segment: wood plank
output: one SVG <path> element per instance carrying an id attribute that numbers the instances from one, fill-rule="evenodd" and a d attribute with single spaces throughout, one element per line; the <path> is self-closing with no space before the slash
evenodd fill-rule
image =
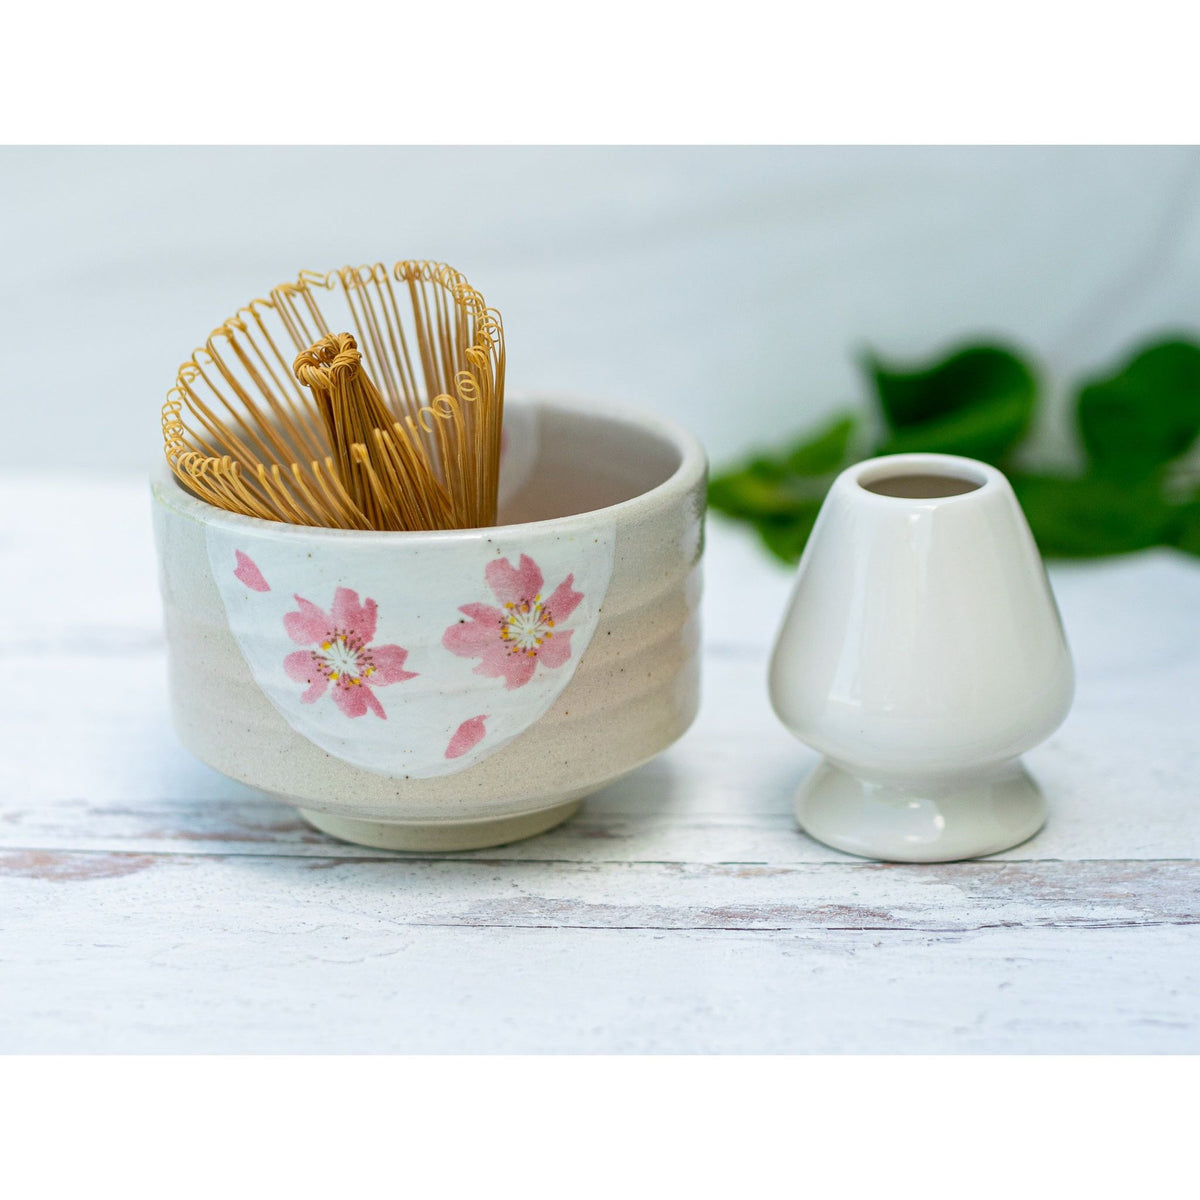
<path id="1" fill-rule="evenodd" d="M 740 864 L 509 862 L 408 858 L 231 856 L 105 852 L 9 850 L 0 853 L 0 877 L 10 898 L 5 909 L 13 917 L 59 899 L 46 885 L 81 883 L 63 902 L 72 903 L 78 891 L 130 898 L 156 890 L 165 897 L 192 890 L 197 879 L 246 881 L 248 906 L 285 894 L 297 902 L 382 913 L 396 926 L 554 927 L 672 930 L 918 930 L 935 933 L 1003 927 L 1139 928 L 1151 925 L 1200 925 L 1200 862 L 978 862 L 914 866 L 865 863 L 776 865 Z"/>
<path id="2" fill-rule="evenodd" d="M 350 1052 L 770 1052 L 811 1051 L 1200 1052 L 1200 931 L 1177 897 L 1195 889 L 1195 864 L 1130 864 L 1115 884 L 1108 864 L 974 864 L 932 869 L 837 865 L 781 871 L 739 868 L 606 867 L 301 860 L 251 856 L 8 855 L 0 881 L 4 953 L 0 984 L 0 1051 Z"/>
<path id="3" fill-rule="evenodd" d="M 7 1053 L 506 1053 L 758 1053 L 1140 1053 L 1200 1053 L 1192 998 L 1200 979 L 1180 964 L 1195 944 L 1181 944 L 1179 929 L 1096 931 L 1084 947 L 1063 931 L 998 930 L 932 945 L 925 935 L 845 934 L 834 940 L 801 935 L 695 933 L 672 938 L 643 932 L 525 930 L 500 944 L 491 930 L 419 930 L 382 935 L 362 946 L 341 926 L 312 935 L 293 934 L 267 954 L 230 959 L 223 952 L 228 933 L 201 941 L 164 938 L 134 951 L 118 940 L 71 961 L 34 959 L 8 968 L 23 992 L 0 1013 L 0 1051 Z M 317 957 L 296 965 L 297 941 Z M 228 965 L 214 971 L 215 955 Z"/>
<path id="4" fill-rule="evenodd" d="M 180 748 L 169 725 L 163 665 L 157 654 L 129 655 L 116 668 L 109 658 L 57 658 L 54 669 L 16 692 L 0 690 L 0 723 L 10 752 L 0 756 L 0 846 L 133 847 L 138 836 L 149 850 L 174 836 L 221 852 L 237 842 L 289 854 L 312 841 L 289 809 L 208 769 Z M 581 824 L 530 844 L 521 856 L 571 857 L 572 836 L 583 858 L 593 858 L 602 825 L 613 831 L 607 849 L 615 858 L 623 845 L 636 857 L 715 860 L 843 861 L 845 857 L 796 833 L 790 817 L 791 794 L 816 757 L 789 737 L 770 714 L 754 657 L 711 656 L 706 667 L 706 703 L 696 725 L 672 750 L 630 778 L 588 799 Z M 1080 700 L 1070 724 L 1027 758 L 1050 800 L 1051 822 L 1035 840 L 1006 853 L 1005 858 L 1200 858 L 1200 806 L 1194 801 L 1194 780 L 1200 776 L 1196 737 L 1180 711 L 1166 721 L 1158 711 L 1107 710 L 1109 699 Z M 681 825 L 680 841 L 672 841 L 671 822 Z M 699 840 L 688 830 L 708 829 Z M 111 682 L 119 669 L 123 685 Z"/>

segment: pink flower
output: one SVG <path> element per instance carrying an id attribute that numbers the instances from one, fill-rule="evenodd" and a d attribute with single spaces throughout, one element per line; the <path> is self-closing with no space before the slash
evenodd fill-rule
<path id="1" fill-rule="evenodd" d="M 284 627 L 294 642 L 312 648 L 289 653 L 283 665 L 291 680 L 309 685 L 301 697 L 303 703 L 315 703 L 332 683 L 334 701 L 346 717 L 358 718 L 370 710 L 383 720 L 387 715 L 372 689 L 414 678 L 416 673 L 403 670 L 408 651 L 398 645 L 369 645 L 377 627 L 377 604 L 372 598 L 360 603 L 357 591 L 338 587 L 330 615 L 297 594 L 295 598 L 300 610 L 284 615 Z"/>
<path id="2" fill-rule="evenodd" d="M 449 626 L 443 634 L 442 645 L 457 656 L 480 658 L 475 674 L 504 678 L 507 690 L 523 686 L 533 677 L 537 664 L 557 669 L 570 659 L 572 630 L 562 628 L 562 622 L 569 618 L 584 596 L 573 589 L 573 574 L 569 574 L 546 600 L 542 598 L 543 575 L 535 561 L 523 553 L 516 568 L 506 559 L 492 561 L 485 569 L 485 579 L 502 608 L 476 602 L 459 607 L 468 619 Z"/>

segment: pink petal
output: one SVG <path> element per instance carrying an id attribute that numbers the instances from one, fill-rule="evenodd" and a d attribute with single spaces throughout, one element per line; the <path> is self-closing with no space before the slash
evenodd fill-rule
<path id="1" fill-rule="evenodd" d="M 477 656 L 481 658 L 481 662 L 475 667 L 474 673 L 490 677 L 507 677 L 510 667 L 510 661 L 523 656 L 516 656 L 511 653 L 508 644 L 497 636 L 489 639 Z"/>
<path id="2" fill-rule="evenodd" d="M 387 644 L 371 647 L 369 653 L 374 670 L 369 679 L 370 686 L 384 686 L 416 677 L 417 673 L 403 669 L 409 651 L 397 645 Z"/>
<path id="3" fill-rule="evenodd" d="M 234 576 L 251 590 L 258 592 L 267 592 L 271 590 L 257 565 L 245 554 L 240 550 L 235 550 L 236 564 Z"/>
<path id="4" fill-rule="evenodd" d="M 333 699 L 344 715 L 351 718 L 362 717 L 367 711 L 369 703 L 368 699 L 369 691 L 365 686 L 343 685 L 339 682 L 335 687 Z"/>
<path id="5" fill-rule="evenodd" d="M 292 680 L 310 685 L 300 698 L 303 703 L 314 703 L 325 691 L 328 685 L 328 678 L 317 669 L 316 657 L 311 651 L 299 650 L 286 655 L 283 666 L 287 674 Z"/>
<path id="6" fill-rule="evenodd" d="M 494 560 L 485 567 L 485 579 L 500 603 L 515 603 L 531 599 L 540 594 L 544 581 L 542 573 L 535 562 L 529 556 L 521 554 L 519 568 L 513 568 L 507 559 Z"/>
<path id="7" fill-rule="evenodd" d="M 582 592 L 573 591 L 573 572 L 556 588 L 544 605 L 544 609 L 556 623 L 566 620 L 575 610 L 584 597 Z"/>
<path id="8" fill-rule="evenodd" d="M 536 667 L 536 657 L 525 654 L 508 654 L 504 672 L 506 690 L 512 690 L 525 685 L 533 677 Z"/>
<path id="9" fill-rule="evenodd" d="M 551 637 L 546 639 L 538 649 L 538 659 L 545 667 L 556 668 L 561 666 L 568 661 L 571 655 L 570 639 L 573 631 L 569 630 L 562 631 L 556 629 Z"/>
<path id="10" fill-rule="evenodd" d="M 461 756 L 475 747 L 486 735 L 485 723 L 487 715 L 483 714 L 462 722 L 448 744 L 445 754 L 445 759 L 453 759 Z"/>
<path id="11" fill-rule="evenodd" d="M 295 598 L 300 611 L 287 613 L 283 619 L 285 629 L 294 642 L 302 645 L 309 644 L 318 644 L 325 640 L 333 627 L 330 616 L 306 599 L 296 594 Z"/>
<path id="12" fill-rule="evenodd" d="M 360 689 L 365 695 L 365 700 L 366 704 L 375 715 L 381 719 L 386 720 L 387 716 L 380 702 L 368 685 L 364 684 Z"/>
<path id="13" fill-rule="evenodd" d="M 532 678 L 536 668 L 536 657 L 521 653 L 511 653 L 506 645 L 497 638 L 496 642 L 486 650 L 474 673 L 490 677 L 504 677 L 506 689 L 511 690 L 524 685 Z"/>
<path id="14" fill-rule="evenodd" d="M 377 620 L 377 603 L 371 598 L 360 604 L 357 592 L 348 588 L 338 587 L 335 593 L 332 609 L 332 615 L 335 627 L 351 635 L 362 645 L 368 644 L 375 635 Z"/>
<path id="15" fill-rule="evenodd" d="M 455 622 L 443 632 L 442 645 L 451 652 L 462 657 L 477 657 L 483 654 L 489 646 L 502 644 L 499 633 L 503 615 L 500 609 L 481 604 L 468 604 L 459 609 L 471 620 Z"/>

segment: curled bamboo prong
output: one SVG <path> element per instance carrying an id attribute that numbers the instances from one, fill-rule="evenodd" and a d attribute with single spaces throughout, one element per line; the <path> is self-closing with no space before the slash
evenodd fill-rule
<path id="1" fill-rule="evenodd" d="M 481 527 L 495 523 L 505 362 L 502 322 L 460 273 L 442 263 L 406 259 L 389 267 L 379 263 L 320 274 L 308 271 L 238 310 L 183 365 L 162 409 L 164 452 L 176 476 L 195 495 L 223 509 L 269 520 L 328 527 L 390 530 Z"/>

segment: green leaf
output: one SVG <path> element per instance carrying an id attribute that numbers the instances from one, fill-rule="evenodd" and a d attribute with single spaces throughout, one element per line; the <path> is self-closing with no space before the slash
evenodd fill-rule
<path id="1" fill-rule="evenodd" d="M 1200 347 L 1184 340 L 1171 340 L 1145 348 L 1114 374 L 1083 387 L 1078 399 L 1078 423 L 1084 446 L 1098 471 L 1123 479 L 1136 479 L 1149 474 L 1187 450 L 1200 430 Z"/>
<path id="2" fill-rule="evenodd" d="M 838 416 L 776 457 L 761 456 L 750 459 L 740 467 L 715 476 L 709 484 L 709 503 L 713 509 L 754 524 L 769 551 L 784 562 L 793 563 L 799 559 L 833 475 L 849 462 L 851 442 L 859 421 L 850 414 Z"/>
<path id="3" fill-rule="evenodd" d="M 820 501 L 812 501 L 799 507 L 787 518 L 777 518 L 758 522 L 757 527 L 761 538 L 769 551 L 782 562 L 793 565 L 799 561 L 820 509 Z"/>
<path id="4" fill-rule="evenodd" d="M 1023 435 L 1028 425 L 1032 409 L 1032 394 L 1018 394 L 1014 393 L 899 430 L 879 448 L 878 454 L 893 454 L 919 451 L 961 455 L 995 463 L 1001 462 Z"/>
<path id="5" fill-rule="evenodd" d="M 779 463 L 764 459 L 756 459 L 746 464 L 743 468 L 713 478 L 709 485 L 709 503 L 713 508 L 734 516 L 752 519 L 789 515 L 800 505 L 811 499 L 811 488 L 791 474 Z"/>
<path id="6" fill-rule="evenodd" d="M 869 357 L 867 363 L 882 412 L 893 435 L 881 450 L 883 454 L 917 449 L 950 453 L 964 453 L 994 461 L 1000 460 L 1025 433 L 1037 396 L 1037 384 L 1029 367 L 1011 351 L 994 345 L 963 348 L 930 367 L 906 372 L 885 366 L 878 358 Z"/>
<path id="7" fill-rule="evenodd" d="M 1081 557 L 1128 553 L 1161 543 L 1169 533 L 1179 510 L 1163 498 L 1157 478 L 1121 486 L 1112 479 L 1090 476 L 1075 478 L 1039 475 L 1012 474 L 1011 481 L 1042 553 L 1049 557 Z"/>
<path id="8" fill-rule="evenodd" d="M 1179 507 L 1172 523 L 1170 543 L 1189 554 L 1200 556 L 1200 499 L 1194 499 Z"/>
<path id="9" fill-rule="evenodd" d="M 810 439 L 794 447 L 787 459 L 787 466 L 796 474 L 809 477 L 835 473 L 848 463 L 849 444 L 859 422 L 853 415 L 847 414 L 834 419 Z"/>
<path id="10" fill-rule="evenodd" d="M 1164 543 L 1200 557 L 1200 497 L 1190 480 L 1186 497 L 1171 482 L 1178 473 L 1166 465 L 1187 451 L 1200 430 L 1200 346 L 1176 339 L 1146 347 L 1115 375 L 1094 381 L 1080 392 L 1079 426 L 1093 465 L 1086 474 L 1074 478 L 1013 472 L 1005 460 L 1029 427 L 1038 389 L 1031 370 L 1017 355 L 999 346 L 967 347 L 920 371 L 904 371 L 873 361 L 868 363 L 889 432 L 878 454 L 920 450 L 967 455 L 1005 465 L 1044 555 L 1077 557 L 1125 553 Z M 753 525 L 767 549 L 783 562 L 795 563 L 802 553 L 833 475 L 855 458 L 856 416 L 842 414 L 801 438 L 797 444 L 755 457 L 711 479 L 710 506 Z"/>
<path id="11" fill-rule="evenodd" d="M 734 516 L 752 519 L 776 517 L 788 518 L 811 503 L 822 498 L 832 475 L 846 463 L 849 443 L 858 421 L 849 415 L 837 418 L 777 457 L 760 456 L 750 459 L 742 466 L 715 476 L 709 484 L 709 503 L 714 508 Z"/>

